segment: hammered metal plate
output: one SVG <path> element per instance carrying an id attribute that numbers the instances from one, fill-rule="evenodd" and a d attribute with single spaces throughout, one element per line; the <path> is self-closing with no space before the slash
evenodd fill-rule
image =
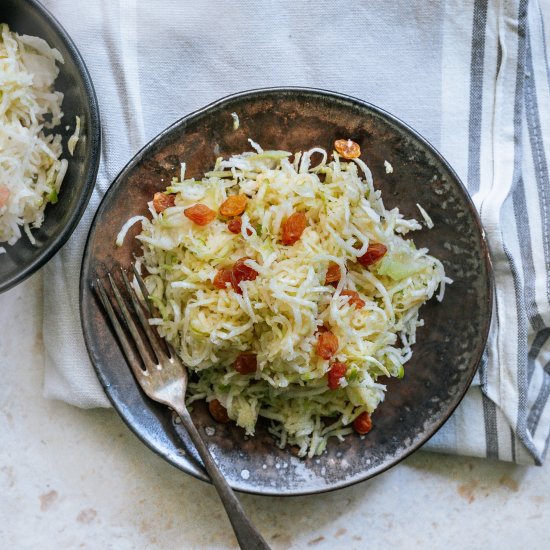
<path id="1" fill-rule="evenodd" d="M 326 454 L 306 460 L 295 457 L 288 449 L 279 449 L 263 424 L 258 427 L 256 437 L 245 439 L 243 430 L 233 425 L 216 425 L 203 405 L 194 406 L 193 417 L 230 484 L 239 491 L 269 495 L 297 495 L 336 489 L 371 477 L 394 465 L 426 442 L 444 423 L 465 394 L 483 353 L 491 316 L 491 279 L 489 258 L 480 221 L 462 184 L 447 163 L 423 138 L 394 117 L 369 104 L 353 98 L 319 90 L 288 88 L 250 91 L 225 98 L 176 122 L 144 147 L 119 174 L 101 203 L 88 237 L 81 274 L 81 314 L 86 345 L 100 381 L 118 413 L 142 441 L 176 467 L 206 481 L 195 452 L 169 410 L 150 401 L 138 388 L 92 290 L 94 279 L 121 266 L 128 267 L 140 246 L 134 238 L 140 227 L 135 227 L 127 236 L 123 248 L 114 246 L 115 238 L 123 222 L 135 214 L 146 214 L 146 204 L 156 190 L 163 190 L 172 177 L 179 175 L 181 161 L 187 162 L 187 175 L 196 177 L 212 167 L 217 156 L 227 156 L 249 150 L 249 136 L 267 149 L 305 150 L 318 145 L 330 150 L 335 139 L 347 136 L 359 143 L 388 208 L 396 206 L 407 216 L 418 218 L 417 201 L 430 213 L 436 228 L 414 233 L 416 246 L 429 248 L 431 253 L 443 261 L 448 275 L 454 280 L 441 304 L 433 300 L 420 310 L 426 325 L 418 331 L 418 340 L 403 380 L 389 380 L 386 399 L 373 415 L 374 428 L 367 437 L 348 436 L 344 442 L 330 441 Z M 240 129 L 233 131 L 233 111 L 240 116 Z M 384 159 L 392 163 L 394 174 L 385 174 Z"/>

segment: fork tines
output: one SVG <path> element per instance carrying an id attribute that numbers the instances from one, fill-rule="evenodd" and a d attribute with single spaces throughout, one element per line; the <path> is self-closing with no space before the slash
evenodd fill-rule
<path id="1" fill-rule="evenodd" d="M 153 329 L 149 323 L 142 304 L 125 271 L 121 267 L 122 290 L 116 282 L 114 277 L 109 272 L 107 276 L 112 294 L 111 298 L 101 279 L 97 278 L 97 289 L 100 299 L 114 329 L 123 350 L 135 374 L 139 378 L 147 374 L 148 370 L 159 367 L 162 363 L 170 359 L 171 352 L 167 350 L 157 333 Z M 134 265 L 133 267 L 134 275 L 146 303 L 151 313 L 149 296 L 143 280 Z M 130 334 L 131 339 L 123 328 L 120 320 L 121 318 Z M 146 371 L 139 367 L 140 359 Z M 135 320 L 136 315 L 139 320 L 139 325 Z"/>

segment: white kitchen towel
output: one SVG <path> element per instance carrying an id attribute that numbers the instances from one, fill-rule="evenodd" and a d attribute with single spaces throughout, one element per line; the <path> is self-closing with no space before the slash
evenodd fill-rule
<path id="1" fill-rule="evenodd" d="M 550 83 L 542 17 L 537 0 L 447 0 L 443 2 L 380 1 L 342 2 L 337 0 L 256 2 L 252 0 L 215 2 L 191 0 L 48 0 L 44 2 L 72 35 L 90 70 L 100 102 L 103 128 L 102 158 L 96 189 L 83 220 L 67 245 L 45 268 L 44 334 L 47 354 L 44 395 L 82 407 L 109 406 L 89 362 L 80 328 L 78 301 L 78 278 L 84 241 L 98 203 L 122 166 L 151 138 L 178 118 L 229 93 L 266 86 L 311 86 L 337 91 L 373 102 L 408 122 L 443 152 L 466 184 L 481 215 L 489 240 L 496 281 L 495 315 L 487 351 L 479 376 L 455 414 L 424 448 L 540 465 L 546 452 L 550 430 L 550 275 L 550 185 L 548 168 L 550 129 Z"/>

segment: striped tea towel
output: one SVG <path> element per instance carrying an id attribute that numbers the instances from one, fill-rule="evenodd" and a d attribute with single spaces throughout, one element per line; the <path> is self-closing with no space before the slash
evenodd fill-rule
<path id="1" fill-rule="evenodd" d="M 68 244 L 45 269 L 44 333 L 47 350 L 44 394 L 82 407 L 109 406 L 87 358 L 80 327 L 78 304 L 78 276 L 84 240 L 97 205 L 117 173 L 145 142 L 178 118 L 224 95 L 252 88 L 291 85 L 325 88 L 365 99 L 397 115 L 426 136 L 447 157 L 467 185 L 486 228 L 496 279 L 495 313 L 486 356 L 478 376 L 458 410 L 425 449 L 507 460 L 528 464 L 543 462 L 550 432 L 550 276 L 550 186 L 548 166 L 550 131 L 550 84 L 542 16 L 537 0 L 447 0 L 443 2 L 375 1 L 350 3 L 328 0 L 313 2 L 239 0 L 217 3 L 215 11 L 207 0 L 96 0 L 46 0 L 46 4 L 73 36 L 90 70 L 99 97 L 103 126 L 103 154 L 96 190 L 84 218 Z"/>

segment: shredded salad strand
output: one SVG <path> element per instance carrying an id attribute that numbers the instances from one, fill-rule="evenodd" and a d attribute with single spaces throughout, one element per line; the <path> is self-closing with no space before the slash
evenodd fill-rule
<path id="1" fill-rule="evenodd" d="M 31 242 L 36 242 L 30 229 L 40 227 L 43 221 L 46 204 L 57 202 L 58 194 L 68 166 L 68 161 L 61 158 L 62 150 L 61 135 L 50 131 L 60 124 L 63 114 L 61 110 L 63 94 L 54 90 L 54 82 L 59 72 L 56 63 L 63 63 L 63 58 L 58 50 L 51 48 L 41 38 L 17 34 L 10 31 L 6 24 L 0 24 L 0 243 L 6 242 L 12 246 L 25 233 Z M 72 150 L 79 136 L 75 136 L 71 144 Z"/>

